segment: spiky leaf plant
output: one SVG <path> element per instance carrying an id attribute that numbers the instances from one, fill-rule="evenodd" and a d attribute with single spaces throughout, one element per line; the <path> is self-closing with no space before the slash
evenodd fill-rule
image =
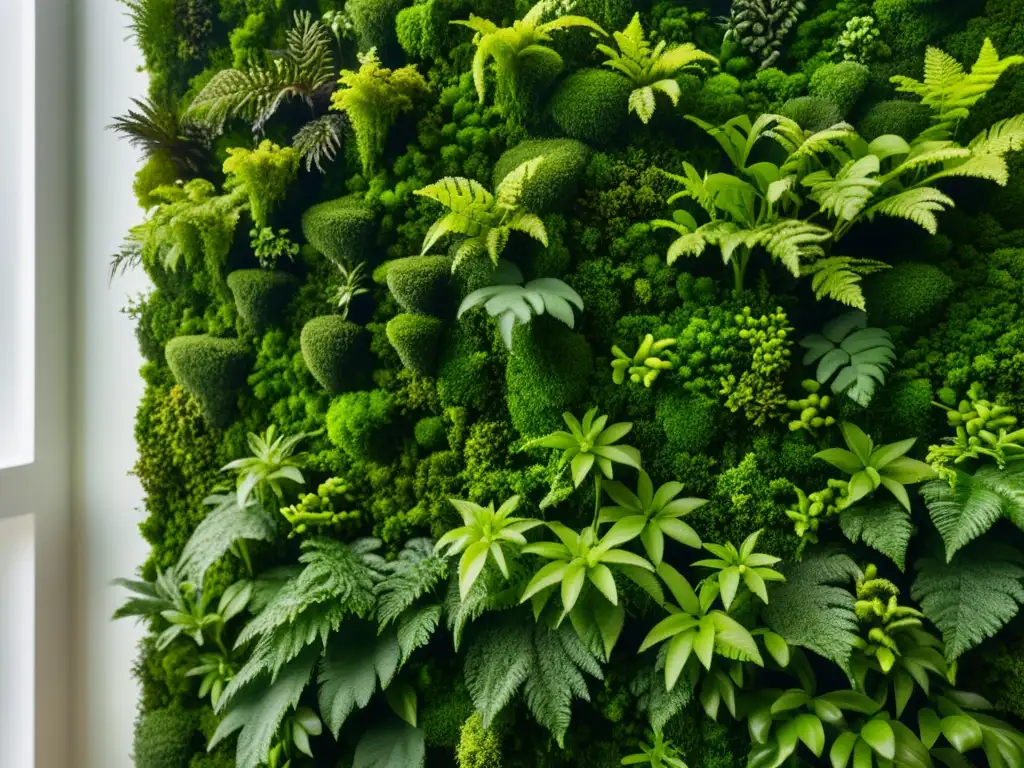
<path id="1" fill-rule="evenodd" d="M 186 181 L 195 177 L 209 164 L 211 158 L 203 133 L 198 127 L 185 118 L 178 105 L 167 99 L 159 100 L 151 97 L 144 100 L 132 99 L 135 109 L 129 109 L 126 114 L 115 118 L 109 129 L 126 139 L 134 147 L 141 150 L 148 158 L 163 152 L 171 160 L 181 179 Z"/>
<path id="2" fill-rule="evenodd" d="M 548 45 L 554 38 L 554 33 L 576 27 L 588 28 L 602 36 L 606 34 L 602 28 L 589 18 L 573 15 L 562 15 L 543 22 L 544 17 L 556 12 L 558 4 L 552 0 L 540 0 L 520 19 L 515 21 L 511 27 L 500 27 L 492 21 L 471 14 L 468 20 L 456 20 L 451 23 L 467 27 L 476 33 L 473 40 L 476 47 L 473 63 L 473 79 L 479 99 L 483 103 L 486 92 L 486 69 L 489 62 L 494 61 L 496 65 L 500 107 L 508 114 L 515 113 L 520 96 L 522 68 L 534 61 L 557 72 L 563 65 L 562 57 Z"/>
<path id="3" fill-rule="evenodd" d="M 645 124 L 649 122 L 656 108 L 656 93 L 660 92 L 668 96 L 674 106 L 678 104 L 681 92 L 677 77 L 687 71 L 703 71 L 700 64 L 718 64 L 715 57 L 698 49 L 691 43 L 678 44 L 668 48 L 665 39 L 652 46 L 645 34 L 637 12 L 623 31 L 612 33 L 616 48 L 603 44 L 597 45 L 597 50 L 609 57 L 603 64 L 621 73 L 633 83 L 634 88 L 629 98 L 629 111 L 635 113 Z"/>
<path id="4" fill-rule="evenodd" d="M 521 202 L 524 188 L 530 181 L 545 158 L 541 156 L 525 162 L 509 173 L 500 183 L 493 194 L 477 181 L 460 177 L 447 177 L 415 192 L 415 194 L 434 200 L 449 210 L 430 227 L 424 239 L 421 254 L 425 255 L 443 238 L 449 235 L 464 236 L 457 248 L 452 267 L 454 272 L 465 260 L 486 254 L 496 266 L 513 231 L 520 231 L 547 246 L 548 241 L 545 226 L 536 214 L 524 210 Z"/>
<path id="5" fill-rule="evenodd" d="M 229 119 L 244 119 L 252 124 L 254 132 L 261 133 L 265 124 L 277 111 L 284 102 L 296 97 L 304 101 L 312 111 L 316 94 L 329 86 L 335 76 L 332 36 L 326 27 L 307 11 L 295 11 L 293 28 L 287 31 L 285 49 L 267 53 L 265 61 L 251 60 L 245 69 L 225 69 L 217 73 L 196 96 L 189 108 L 188 116 L 219 134 Z"/>
<path id="6" fill-rule="evenodd" d="M 227 463 L 220 471 L 236 473 L 237 504 L 240 509 L 245 509 L 252 494 L 261 500 L 267 497 L 268 492 L 279 499 L 283 498 L 285 480 L 300 485 L 305 482 L 300 467 L 301 455 L 294 455 L 300 442 L 311 435 L 304 433 L 288 436 L 278 436 L 276 426 L 272 425 L 261 435 L 249 433 L 248 444 L 253 455 Z"/>
<path id="7" fill-rule="evenodd" d="M 364 173 L 369 174 L 374 170 L 376 159 L 383 153 L 388 133 L 399 115 L 412 109 L 416 100 L 428 92 L 428 84 L 413 65 L 392 70 L 382 66 L 375 49 L 359 55 L 359 70 L 343 70 L 338 82 L 341 87 L 331 96 L 331 108 L 347 115 L 356 136 L 358 150 Z"/>
<path id="8" fill-rule="evenodd" d="M 831 381 L 832 391 L 837 394 L 845 394 L 860 405 L 868 406 L 878 385 L 883 385 L 890 366 L 895 360 L 894 345 L 888 332 L 883 329 L 867 327 L 867 315 L 861 311 L 852 311 L 844 314 L 831 321 L 823 327 L 821 334 L 813 334 L 800 341 L 800 345 L 808 350 L 802 361 L 805 366 L 818 361 L 815 377 L 820 385 Z"/>
<path id="9" fill-rule="evenodd" d="M 512 335 L 515 325 L 528 325 L 535 315 L 548 314 L 573 329 L 575 325 L 574 305 L 580 312 L 584 308 L 582 298 L 570 287 L 557 278 L 540 278 L 521 284 L 523 279 L 521 272 L 509 262 L 502 261 L 492 279 L 494 284 L 471 292 L 460 304 L 456 317 L 461 318 L 466 312 L 481 305 L 490 316 L 498 318 L 498 328 L 507 349 L 512 350 Z"/>

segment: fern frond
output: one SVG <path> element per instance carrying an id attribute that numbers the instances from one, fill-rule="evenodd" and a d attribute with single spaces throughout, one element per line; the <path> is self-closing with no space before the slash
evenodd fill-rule
<path id="1" fill-rule="evenodd" d="M 788 564 L 778 569 L 787 577 L 784 583 L 773 583 L 768 589 L 769 603 L 762 610 L 762 616 L 767 625 L 790 644 L 807 648 L 847 669 L 851 651 L 858 642 L 858 623 L 854 609 L 855 597 L 850 588 L 860 574 L 860 570 L 848 556 L 840 554 L 822 554 L 806 557 L 802 562 Z"/>
<path id="2" fill-rule="evenodd" d="M 467 652 L 464 667 L 466 683 L 476 709 L 481 715 L 484 727 L 489 728 L 494 719 L 509 702 L 526 680 L 534 663 L 532 635 L 532 620 L 516 621 L 503 617 L 495 620 L 477 636 Z"/>
<path id="3" fill-rule="evenodd" d="M 878 215 L 901 218 L 914 222 L 933 235 L 937 233 L 938 225 L 936 214 L 954 206 L 954 200 L 933 187 L 916 187 L 904 191 L 880 201 L 867 209 L 866 214 L 869 220 Z"/>
<path id="4" fill-rule="evenodd" d="M 802 184 L 810 188 L 809 198 L 818 203 L 821 210 L 842 221 L 852 221 L 861 212 L 881 183 L 874 177 L 880 170 L 880 161 L 876 156 L 869 154 L 859 159 L 847 162 L 833 178 L 828 171 L 822 170 L 809 174 L 802 180 Z"/>
<path id="5" fill-rule="evenodd" d="M 946 168 L 935 173 L 922 180 L 921 184 L 929 184 L 938 179 L 953 177 L 978 178 L 993 181 L 1001 186 L 1006 186 L 1009 180 L 1009 170 L 1006 160 L 999 154 L 973 154 L 963 161 L 948 163 Z"/>
<path id="6" fill-rule="evenodd" d="M 915 563 L 918 574 L 911 591 L 913 599 L 919 603 L 923 612 L 942 632 L 947 662 L 951 662 L 986 639 L 993 636 L 1018 613 L 1019 605 L 1024 599 L 1024 570 L 1020 553 L 998 542 L 987 541 L 974 544 L 962 550 L 948 564 L 940 557 L 922 558 Z"/>
<path id="7" fill-rule="evenodd" d="M 401 616 L 396 625 L 396 634 L 402 656 L 403 664 L 407 661 L 413 652 L 419 648 L 424 646 L 430 641 L 440 622 L 441 614 L 441 605 L 429 605 L 415 610 L 408 611 Z"/>
<path id="8" fill-rule="evenodd" d="M 667 653 L 667 643 L 659 652 L 656 664 L 641 669 L 630 683 L 630 691 L 636 698 L 639 711 L 646 712 L 652 728 L 659 732 L 665 725 L 684 709 L 692 699 L 694 693 L 687 675 L 680 676 L 670 692 L 666 689 L 665 676 L 662 671 Z"/>
<path id="9" fill-rule="evenodd" d="M 534 176 L 538 168 L 546 158 L 542 155 L 524 162 L 508 173 L 497 186 L 495 192 L 496 202 L 499 207 L 509 210 L 514 210 L 519 206 L 522 194 L 527 184 Z"/>
<path id="10" fill-rule="evenodd" d="M 314 165 L 320 173 L 325 173 L 324 164 L 334 161 L 342 145 L 344 128 L 346 121 L 345 115 L 335 114 L 328 114 L 306 123 L 294 136 L 292 144 L 294 148 L 305 162 L 306 170 L 311 172 Z"/>
<path id="11" fill-rule="evenodd" d="M 831 239 L 831 232 L 817 225 L 794 219 L 781 219 L 771 224 L 753 229 L 739 229 L 720 238 L 718 243 L 721 247 L 724 261 L 729 262 L 735 249 L 741 246 L 748 248 L 761 246 L 776 260 L 780 262 L 795 276 L 799 276 L 802 265 L 824 255 L 823 243 Z"/>
<path id="12" fill-rule="evenodd" d="M 1011 465 L 1004 469 L 994 466 L 984 466 L 972 475 L 957 470 L 954 489 L 943 479 L 934 480 L 922 486 L 921 491 L 933 522 L 944 540 L 947 560 L 951 560 L 958 550 L 990 529 L 997 520 L 1005 518 L 1024 530 L 1024 467 Z"/>
<path id="13" fill-rule="evenodd" d="M 430 593 L 447 577 L 448 568 L 446 560 L 433 554 L 433 541 L 427 539 L 413 539 L 407 543 L 397 559 L 385 566 L 386 577 L 375 587 L 377 598 L 377 619 L 381 627 L 391 624 L 418 599 L 425 594 Z"/>
<path id="14" fill-rule="evenodd" d="M 908 544 L 914 529 L 909 513 L 898 501 L 883 501 L 872 503 L 859 503 L 845 509 L 840 513 L 840 526 L 843 533 L 852 543 L 862 542 L 866 545 L 889 557 L 902 572 L 905 566 L 905 558 Z"/>
<path id="15" fill-rule="evenodd" d="M 130 109 L 125 115 L 116 117 L 108 128 L 127 140 L 134 147 L 140 150 L 148 157 L 161 152 L 165 152 L 185 181 L 195 177 L 209 161 L 209 154 L 203 138 L 195 127 L 185 120 L 177 105 L 171 101 L 142 100 L 132 99 L 135 109 Z"/>
<path id="16" fill-rule="evenodd" d="M 203 502 L 214 507 L 196 528 L 184 548 L 178 566 L 193 583 L 201 584 L 208 569 L 227 552 L 238 540 L 261 541 L 273 541 L 277 534 L 277 519 L 274 513 L 259 503 L 249 505 L 244 509 L 238 508 L 236 492 L 210 496 Z"/>
<path id="17" fill-rule="evenodd" d="M 353 711 L 366 707 L 379 685 L 382 690 L 390 684 L 401 665 L 401 652 L 395 635 L 391 630 L 378 635 L 373 625 L 366 622 L 353 622 L 345 624 L 342 632 L 335 636 L 327 646 L 320 661 L 317 679 L 319 684 L 318 699 L 321 716 L 336 740 L 343 725 Z"/>
<path id="18" fill-rule="evenodd" d="M 863 275 L 869 274 L 889 268 L 887 264 L 874 260 L 837 256 L 817 260 L 801 267 L 801 276 L 811 276 L 813 289 L 818 300 L 828 297 L 852 307 L 865 310 L 865 302 L 860 283 Z"/>

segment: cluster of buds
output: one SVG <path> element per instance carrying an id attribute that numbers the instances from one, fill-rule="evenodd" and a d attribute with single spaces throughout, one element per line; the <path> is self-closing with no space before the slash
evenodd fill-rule
<path id="1" fill-rule="evenodd" d="M 348 522 L 358 522 L 362 517 L 362 512 L 355 510 L 340 510 L 335 507 L 336 500 L 349 500 L 349 485 L 339 478 L 330 478 L 319 486 L 316 493 L 303 494 L 297 504 L 282 508 L 281 513 L 294 528 L 288 536 L 303 535 L 309 532 L 311 528 L 321 529 L 329 527 L 337 527 Z"/>
<path id="2" fill-rule="evenodd" d="M 859 621 L 869 626 L 866 638 L 858 638 L 855 644 L 864 654 L 877 660 L 882 672 L 886 674 L 891 670 L 900 652 L 896 636 L 901 632 L 919 629 L 922 625 L 923 614 L 915 608 L 899 605 L 898 600 L 900 589 L 888 579 L 879 578 L 876 566 L 872 564 L 865 568 L 863 576 L 857 581 L 855 611 Z"/>
<path id="3" fill-rule="evenodd" d="M 785 512 L 794 523 L 795 534 L 801 539 L 798 551 L 802 551 L 808 543 L 818 543 L 817 533 L 821 520 L 836 516 L 847 504 L 849 481 L 830 478 L 825 489 L 808 494 L 799 488 L 794 488 L 798 498 L 796 504 Z"/>
<path id="4" fill-rule="evenodd" d="M 968 460 L 987 457 L 995 461 L 1003 469 L 1009 461 L 1024 459 L 1024 429 L 1015 429 L 1018 421 L 1010 407 L 994 404 L 984 398 L 981 384 L 974 382 L 955 410 L 940 403 L 934 403 L 946 410 L 948 423 L 957 430 L 955 437 L 946 440 L 947 444 L 931 446 L 929 450 L 928 461 L 936 470 L 952 482 L 956 475 L 947 467 L 950 462 L 958 464 Z"/>
<path id="5" fill-rule="evenodd" d="M 833 401 L 829 395 L 818 395 L 821 385 L 813 379 L 806 379 L 801 382 L 802 387 L 808 394 L 804 399 L 787 401 L 787 409 L 799 413 L 799 418 L 789 421 L 789 429 L 794 432 L 804 429 L 816 436 L 819 429 L 834 426 L 837 422 L 833 416 L 825 414 Z"/>
<path id="6" fill-rule="evenodd" d="M 739 329 L 739 336 L 751 347 L 753 359 L 751 369 L 763 376 L 768 376 L 789 366 L 791 342 L 787 339 L 792 328 L 788 326 L 788 317 L 782 309 L 777 307 L 773 314 L 754 317 L 749 307 L 744 307 L 741 313 L 734 316 L 734 320 Z"/>
<path id="7" fill-rule="evenodd" d="M 642 383 L 649 389 L 662 371 L 672 370 L 674 366 L 672 362 L 661 357 L 663 351 L 676 345 L 677 340 L 673 338 L 655 341 L 653 334 L 646 334 L 636 354 L 630 357 L 619 346 L 612 346 L 612 352 L 615 358 L 611 363 L 613 370 L 613 381 L 617 384 L 622 384 L 628 374 L 633 383 Z"/>

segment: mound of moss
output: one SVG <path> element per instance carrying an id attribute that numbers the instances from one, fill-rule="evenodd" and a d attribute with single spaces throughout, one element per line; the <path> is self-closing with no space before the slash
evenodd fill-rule
<path id="1" fill-rule="evenodd" d="M 298 287 L 298 280 L 293 276 L 284 272 L 259 269 L 237 270 L 228 275 L 227 283 L 234 297 L 239 315 L 252 330 L 259 334 L 282 319 L 289 301 Z"/>
<path id="2" fill-rule="evenodd" d="M 892 134 L 911 139 L 927 128 L 930 123 L 930 112 L 928 108 L 917 102 L 902 100 L 880 101 L 870 108 L 857 125 L 859 131 L 864 138 L 870 141 L 882 135 Z"/>
<path id="3" fill-rule="evenodd" d="M 384 461 L 395 450 L 392 424 L 396 414 L 397 407 L 393 396 L 382 390 L 376 389 L 369 391 L 357 391 L 344 394 L 335 399 L 328 410 L 326 422 L 329 440 L 352 460 Z"/>
<path id="4" fill-rule="evenodd" d="M 302 232 L 308 242 L 324 255 L 336 262 L 351 265 L 367 260 L 370 256 L 369 247 L 375 224 L 373 210 L 358 196 L 350 196 L 314 205 L 302 214 Z"/>
<path id="5" fill-rule="evenodd" d="M 857 103 L 868 84 L 871 72 L 867 66 L 853 61 L 826 64 L 817 69 L 811 77 L 809 85 L 809 94 L 830 102 L 836 106 L 843 117 L 847 116 Z"/>
<path id="6" fill-rule="evenodd" d="M 359 382 L 368 362 L 368 336 L 362 327 L 337 315 L 327 315 L 312 319 L 302 328 L 300 340 L 304 360 L 311 374 L 328 391 L 338 393 L 352 388 Z"/>
<path id="7" fill-rule="evenodd" d="M 447 256 L 431 255 L 402 258 L 386 263 L 386 282 L 392 294 L 406 312 L 430 315 L 439 315 L 443 313 L 451 298 L 451 271 L 452 259 Z"/>
<path id="8" fill-rule="evenodd" d="M 916 322 L 934 320 L 934 314 L 950 297 L 955 289 L 955 281 L 933 264 L 908 262 L 900 264 L 871 276 L 865 288 L 865 295 L 872 323 L 879 326 L 898 325 L 910 325 Z"/>
<path id="9" fill-rule="evenodd" d="M 207 335 L 177 336 L 166 345 L 165 354 L 168 365 L 175 378 L 199 403 L 203 416 L 214 427 L 224 427 L 230 423 L 236 412 L 238 395 L 243 386 L 251 364 L 251 353 L 244 343 L 236 339 L 218 338 Z"/>
<path id="10" fill-rule="evenodd" d="M 524 190 L 521 200 L 525 209 L 534 212 L 545 212 L 574 198 L 578 182 L 585 168 L 590 155 L 590 149 L 581 142 L 571 139 L 543 139 L 524 141 L 504 153 L 496 162 L 492 176 L 493 186 L 497 187 L 510 172 L 524 163 L 539 157 L 543 158 Z"/>
<path id="11" fill-rule="evenodd" d="M 386 328 L 387 338 L 397 353 L 403 364 L 407 369 L 420 376 L 433 376 L 436 371 L 438 351 L 445 322 L 437 318 L 425 315 L 409 314 L 400 314 L 389 321 Z"/>
<path id="12" fill-rule="evenodd" d="M 605 145 L 614 141 L 628 117 L 628 100 L 632 87 L 626 77 L 605 69 L 585 69 L 574 73 L 563 80 L 554 91 L 550 101 L 550 110 L 553 121 L 566 136 L 595 145 Z"/>
<path id="13" fill-rule="evenodd" d="M 191 756 L 201 740 L 198 730 L 199 721 L 195 714 L 179 707 L 171 707 L 153 711 L 142 717 L 136 724 L 133 747 L 134 765 L 138 768 L 189 768 Z"/>
<path id="14" fill-rule="evenodd" d="M 785 102 L 780 110 L 782 115 L 796 121 L 802 128 L 815 132 L 823 130 L 841 121 L 842 113 L 839 106 L 824 98 L 813 96 L 804 96 L 791 99 Z"/>

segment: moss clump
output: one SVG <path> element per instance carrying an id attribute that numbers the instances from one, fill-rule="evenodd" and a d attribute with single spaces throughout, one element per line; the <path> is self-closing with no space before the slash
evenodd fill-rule
<path id="1" fill-rule="evenodd" d="M 872 276 L 866 287 L 866 301 L 873 325 L 885 326 L 894 325 L 909 325 L 917 321 L 929 318 L 952 294 L 955 288 L 955 282 L 935 265 L 922 263 L 903 263 Z"/>
<path id="2" fill-rule="evenodd" d="M 444 325 L 442 320 L 431 316 L 410 314 L 402 314 L 393 318 L 388 322 L 386 330 L 387 338 L 407 369 L 420 376 L 433 376 L 436 372 L 438 352 Z"/>
<path id="3" fill-rule="evenodd" d="M 527 210 L 534 212 L 547 211 L 560 203 L 564 204 L 574 197 L 577 184 L 590 156 L 590 149 L 581 142 L 571 139 L 526 140 L 504 153 L 495 164 L 492 183 L 495 187 L 513 170 L 523 163 L 538 157 L 544 158 L 523 191 L 522 203 Z"/>
<path id="4" fill-rule="evenodd" d="M 493 730 L 484 728 L 480 713 L 474 713 L 465 723 L 462 727 L 459 743 L 456 752 L 457 761 L 459 768 L 502 768 L 501 743 L 499 736 Z"/>
<path id="5" fill-rule="evenodd" d="M 898 100 L 890 100 L 877 103 L 868 111 L 858 125 L 858 130 L 866 140 L 871 141 L 882 135 L 892 134 L 911 139 L 915 137 L 930 125 L 930 113 L 927 107 L 917 102 Z"/>
<path id="6" fill-rule="evenodd" d="M 784 103 L 781 109 L 781 114 L 795 121 L 805 130 L 816 131 L 822 130 L 842 121 L 842 114 L 838 106 L 830 101 L 819 97 L 811 96 L 805 96 L 791 99 Z"/>
<path id="7" fill-rule="evenodd" d="M 402 52 L 398 42 L 395 21 L 400 10 L 407 4 L 407 0 L 349 0 L 345 5 L 345 9 L 351 18 L 360 51 L 367 51 L 375 47 L 382 62 L 390 66 L 401 64 Z"/>
<path id="8" fill-rule="evenodd" d="M 592 352 L 585 339 L 556 321 L 540 316 L 527 326 L 518 326 L 513 334 L 513 345 L 506 370 L 507 398 L 511 421 L 516 430 L 525 437 L 540 436 L 560 427 L 563 411 L 574 409 L 586 393 L 589 376 L 593 366 Z"/>
<path id="9" fill-rule="evenodd" d="M 363 202 L 360 196 L 350 196 L 312 206 L 302 214 L 302 231 L 308 242 L 319 251 L 334 261 L 351 265 L 366 259 L 375 219 L 372 209 Z"/>
<path id="10" fill-rule="evenodd" d="M 414 427 L 414 438 L 419 445 L 429 450 L 441 450 L 448 447 L 447 433 L 445 428 L 444 421 L 441 417 L 428 417 L 418 421 Z"/>
<path id="11" fill-rule="evenodd" d="M 452 259 L 447 256 L 415 256 L 394 260 L 386 264 L 386 282 L 392 294 L 406 312 L 431 315 L 442 314 L 450 298 L 451 270 Z"/>
<path id="12" fill-rule="evenodd" d="M 306 366 L 319 383 L 329 392 L 342 392 L 358 384 L 367 365 L 369 339 L 363 328 L 337 315 L 328 315 L 311 319 L 302 329 L 300 339 L 301 347 Z"/>
<path id="13" fill-rule="evenodd" d="M 267 328 L 278 323 L 298 285 L 297 278 L 284 272 L 259 269 L 235 270 L 227 276 L 227 283 L 232 292 L 239 315 L 248 326 L 258 334 L 262 334 Z"/>
<path id="14" fill-rule="evenodd" d="M 713 399 L 703 395 L 690 395 L 684 392 L 670 392 L 659 398 L 656 408 L 656 418 L 665 435 L 665 449 L 671 453 L 695 453 L 704 450 L 714 439 L 717 429 L 716 418 L 720 416 L 721 410 Z"/>
<path id="15" fill-rule="evenodd" d="M 867 85 L 870 77 L 870 72 L 867 66 L 853 61 L 842 61 L 844 62 L 826 64 L 818 68 L 811 77 L 809 87 L 810 95 L 827 100 L 837 106 L 841 115 L 845 117 L 853 109 Z"/>
<path id="16" fill-rule="evenodd" d="M 552 118 L 558 127 L 568 137 L 594 144 L 603 145 L 612 141 L 620 130 L 628 116 L 628 101 L 632 86 L 628 80 L 612 71 L 599 69 L 583 69 L 567 77 L 557 88 L 551 98 L 550 106 Z"/>
<path id="17" fill-rule="evenodd" d="M 327 414 L 328 437 L 333 444 L 354 460 L 382 460 L 391 452 L 388 448 L 393 447 L 391 424 L 397 413 L 397 406 L 392 395 L 383 390 L 376 389 L 371 391 L 360 391 L 343 394 L 332 403 Z"/>
<path id="18" fill-rule="evenodd" d="M 443 696 L 432 697 L 425 702 L 421 717 L 421 725 L 428 746 L 455 749 L 459 742 L 462 728 L 468 718 L 472 716 L 474 709 L 472 702 L 464 688 L 460 686 L 453 691 L 446 690 Z"/>
<path id="19" fill-rule="evenodd" d="M 249 351 L 243 343 L 236 339 L 216 338 L 206 335 L 176 337 L 167 344 L 165 351 L 167 362 L 176 380 L 198 401 L 204 417 L 214 427 L 224 427 L 230 423 L 236 410 L 238 393 L 244 385 L 251 361 Z"/>
<path id="20" fill-rule="evenodd" d="M 472 407 L 478 410 L 485 410 L 492 398 L 490 387 L 495 383 L 488 374 L 492 366 L 492 355 L 480 343 L 467 322 L 461 320 L 455 326 L 442 352 L 437 377 L 437 389 L 441 404 L 445 407 Z"/>
<path id="21" fill-rule="evenodd" d="M 134 753 L 134 763 L 137 768 L 188 768 L 191 756 L 196 751 L 195 738 L 197 734 L 198 719 L 195 714 L 179 707 L 170 707 L 151 712 L 139 720 L 135 729 L 133 749 Z"/>

